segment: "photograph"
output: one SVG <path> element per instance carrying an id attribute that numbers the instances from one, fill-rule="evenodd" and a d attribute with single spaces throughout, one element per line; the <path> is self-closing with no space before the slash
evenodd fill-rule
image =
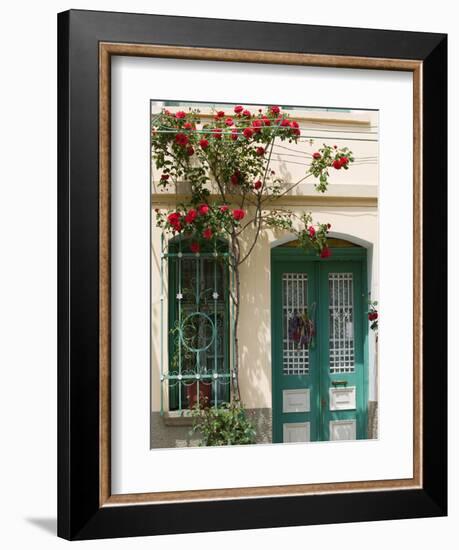
<path id="1" fill-rule="evenodd" d="M 326 442 L 378 439 L 378 265 L 379 111 L 332 106 L 229 104 L 151 99 L 151 388 L 150 449 L 283 443 Z"/>

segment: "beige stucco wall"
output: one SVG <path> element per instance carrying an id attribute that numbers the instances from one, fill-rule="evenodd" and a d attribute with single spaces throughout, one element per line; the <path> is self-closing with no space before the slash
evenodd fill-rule
<path id="1" fill-rule="evenodd" d="M 378 170 L 376 162 L 364 160 L 377 158 L 378 151 L 377 142 L 354 141 L 348 143 L 340 142 L 340 146 L 347 145 L 355 152 L 356 162 L 349 171 L 332 172 L 329 191 L 324 195 L 319 195 L 314 189 L 312 183 L 303 184 L 296 189 L 293 197 L 287 197 L 283 205 L 299 214 L 305 211 L 311 211 L 315 221 L 332 224 L 331 236 L 343 238 L 365 246 L 368 251 L 368 287 L 374 300 L 378 297 L 378 223 L 377 200 Z M 246 408 L 260 408 L 271 407 L 271 355 L 270 258 L 271 248 L 290 239 L 289 233 L 268 231 L 263 233 L 247 262 L 241 266 L 241 304 L 239 336 L 240 340 L 240 383 L 242 399 Z M 160 357 L 161 343 L 160 330 L 161 308 L 160 245 L 161 231 L 156 227 L 153 214 L 152 241 L 152 342 L 152 375 L 151 379 L 152 411 L 160 410 Z M 354 132 L 358 118 L 357 131 L 374 132 L 377 125 L 377 113 L 365 113 L 313 114 L 314 122 L 304 117 L 301 123 L 302 129 L 314 127 L 317 135 L 319 127 L 330 124 L 340 125 L 340 129 Z M 306 143 L 285 145 L 291 149 L 296 147 L 297 151 L 282 151 L 296 156 L 288 157 L 278 155 L 274 169 L 288 181 L 297 182 L 308 167 L 303 164 L 292 164 L 306 151 L 312 152 L 318 148 L 317 140 L 313 146 Z M 154 183 L 159 177 L 153 169 L 153 208 L 169 209 L 174 208 L 173 197 L 157 189 Z M 370 399 L 374 399 L 376 385 L 373 352 L 373 335 L 370 333 Z M 167 371 L 167 329 L 163 333 L 163 368 Z M 167 271 L 163 278 L 163 296 L 167 299 Z M 167 328 L 167 303 L 165 298 L 163 314 L 164 323 Z M 167 396 L 164 392 L 164 407 L 167 408 Z M 362 134 L 350 133 L 345 135 L 357 137 Z M 327 143 L 333 144 L 333 140 L 327 139 Z"/>
<path id="2" fill-rule="evenodd" d="M 319 112 L 296 109 L 287 112 L 299 122 L 302 136 L 298 143 L 283 142 L 276 140 L 271 157 L 270 167 L 287 182 L 298 182 L 305 174 L 313 153 L 324 143 L 341 147 L 347 146 L 355 155 L 355 161 L 350 170 L 331 170 L 329 181 L 331 185 L 336 185 L 338 193 L 355 194 L 367 196 L 371 194 L 376 195 L 378 183 L 378 113 L 374 111 L 353 111 L 348 113 L 327 111 Z M 153 193 L 163 193 L 171 192 L 157 187 L 160 175 L 152 162 L 152 183 Z M 307 180 L 308 186 L 300 186 L 292 193 L 303 195 L 306 187 L 312 189 L 312 177 Z M 200 107 L 203 122 L 209 122 L 206 113 L 210 113 L 210 108 Z M 162 108 L 162 104 L 153 104 L 152 113 L 156 113 Z M 256 112 L 256 107 L 250 107 L 252 112 Z M 181 108 L 170 108 L 173 112 Z M 311 137 L 312 142 L 305 138 Z M 186 106 L 182 109 L 187 110 Z"/>
<path id="3" fill-rule="evenodd" d="M 284 232 L 265 231 L 259 240 L 250 257 L 241 267 L 241 304 L 239 333 L 241 366 L 240 371 L 240 383 L 243 402 L 248 408 L 271 407 L 271 347 L 270 320 L 271 316 L 270 295 L 270 255 L 272 247 L 289 239 L 289 234 Z M 377 208 L 370 206 L 345 207 L 329 206 L 316 206 L 307 208 L 306 200 L 304 207 L 296 205 L 295 209 L 299 214 L 306 208 L 313 213 L 314 220 L 331 223 L 332 227 L 331 235 L 347 239 L 367 246 L 369 265 L 369 287 L 374 300 L 378 293 L 378 248 L 377 244 L 378 226 Z M 159 378 L 160 374 L 160 321 L 161 315 L 160 248 L 160 231 L 153 227 L 152 250 L 152 410 L 159 411 L 160 403 Z M 164 331 L 163 352 L 164 369 L 168 364 L 167 351 L 167 331 Z M 164 296 L 167 297 L 167 271 L 164 275 Z M 165 323 L 167 319 L 167 303 L 165 299 L 163 315 Z M 248 235 L 247 242 L 251 241 Z"/>

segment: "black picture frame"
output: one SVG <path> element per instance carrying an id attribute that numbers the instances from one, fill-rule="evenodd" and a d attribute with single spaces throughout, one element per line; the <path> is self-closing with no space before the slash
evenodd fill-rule
<path id="1" fill-rule="evenodd" d="M 447 248 L 447 35 L 440 34 L 195 18 L 72 10 L 58 14 L 58 536 L 71 540 L 241 529 L 442 516 L 447 514 L 447 288 L 446 284 Z M 424 220 L 435 219 L 435 232 L 425 231 L 422 238 L 422 309 L 423 313 L 422 368 L 422 434 L 422 488 L 312 495 L 110 506 L 100 506 L 99 269 L 99 42 L 171 45 L 177 46 L 284 52 L 372 58 L 415 60 L 422 61 L 422 172 L 423 186 L 422 209 Z"/>

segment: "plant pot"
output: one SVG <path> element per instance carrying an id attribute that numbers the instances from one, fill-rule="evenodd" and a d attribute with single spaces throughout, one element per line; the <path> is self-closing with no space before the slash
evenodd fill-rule
<path id="1" fill-rule="evenodd" d="M 207 408 L 210 406 L 212 394 L 212 384 L 199 382 L 199 404 L 200 408 Z M 190 409 L 194 408 L 198 402 L 198 382 L 196 381 L 186 386 L 186 394 L 188 401 L 188 405 Z"/>

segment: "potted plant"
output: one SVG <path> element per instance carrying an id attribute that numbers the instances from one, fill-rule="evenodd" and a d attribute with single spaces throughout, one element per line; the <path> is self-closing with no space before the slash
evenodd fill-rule
<path id="1" fill-rule="evenodd" d="M 185 384 L 185 388 L 188 405 L 189 409 L 200 408 L 207 408 L 211 405 L 212 391 L 212 386 L 211 382 L 207 382 L 199 381 L 199 400 L 198 397 L 198 381 L 195 380 L 190 383 Z"/>

